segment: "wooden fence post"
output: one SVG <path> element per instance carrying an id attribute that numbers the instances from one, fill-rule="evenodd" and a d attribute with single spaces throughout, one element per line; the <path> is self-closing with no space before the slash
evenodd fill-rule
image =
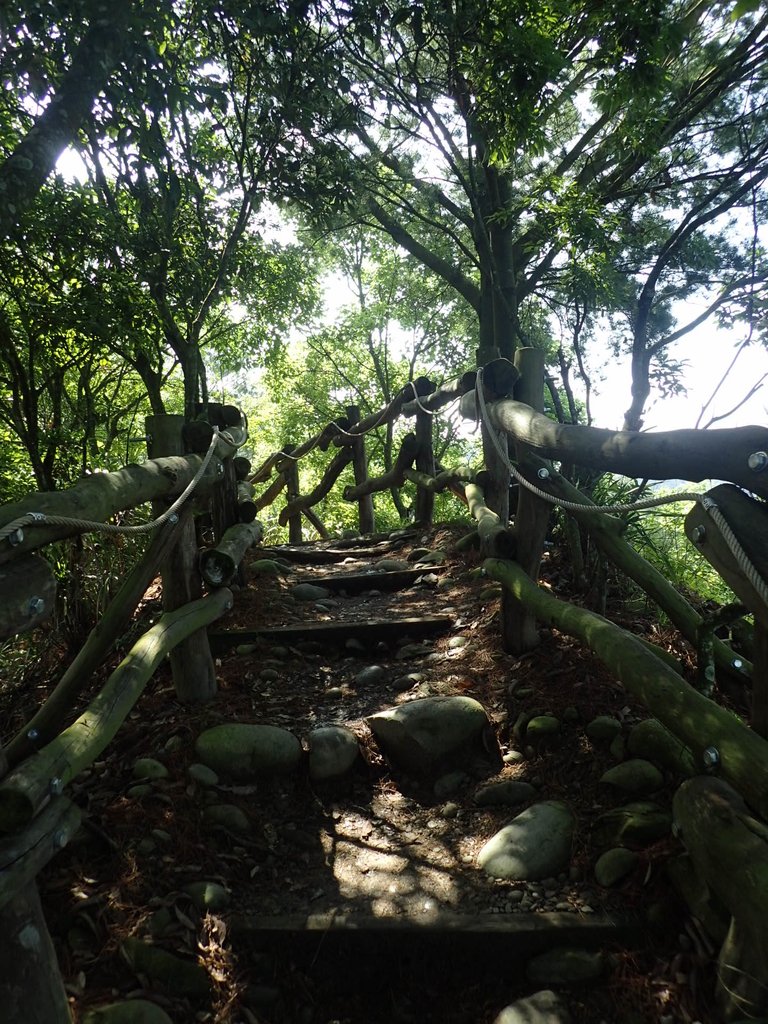
<path id="1" fill-rule="evenodd" d="M 25 885 L 7 902 L 0 907 L 0 1002 L 4 1020 L 10 1022 L 27 1021 L 31 1024 L 71 1024 L 72 1019 L 55 952 L 43 913 L 36 884 L 33 879 Z M 6 774 L 8 766 L 4 753 L 0 748 L 0 779 Z"/>
<path id="2" fill-rule="evenodd" d="M 486 502 L 489 508 L 498 515 L 502 526 L 507 527 L 510 517 L 509 492 L 510 475 L 490 436 L 490 431 L 496 429 L 491 425 L 481 421 L 481 430 L 484 465 L 488 475 L 484 488 Z M 482 368 L 500 357 L 499 349 L 493 347 L 476 349 L 476 358 L 477 366 Z M 508 445 L 506 436 L 502 434 L 500 441 L 506 452 Z M 476 408 L 479 417 L 479 403 Z"/>
<path id="3" fill-rule="evenodd" d="M 419 447 L 416 459 L 416 470 L 424 473 L 431 477 L 435 477 L 435 465 L 433 443 L 433 416 L 419 407 L 416 412 L 416 420 L 415 433 Z M 434 502 L 434 491 L 419 485 L 417 489 L 415 505 L 415 524 L 421 526 L 428 526 L 432 525 Z"/>
<path id="4" fill-rule="evenodd" d="M 289 457 L 285 462 L 285 467 L 283 471 L 286 481 L 286 501 L 288 505 L 300 497 L 300 489 L 298 461 Z M 289 544 L 301 544 L 303 539 L 302 534 L 301 513 L 298 511 L 291 514 L 288 519 L 289 537 Z M 281 448 L 284 454 L 289 455 L 295 450 L 296 446 L 288 443 Z"/>
<path id="5" fill-rule="evenodd" d="M 190 510 L 181 508 L 179 538 L 161 568 L 163 611 L 171 611 L 202 597 L 202 582 L 198 565 L 198 550 L 194 519 Z M 170 652 L 170 660 L 174 685 L 177 696 L 182 702 L 201 702 L 211 700 L 217 692 L 215 668 L 208 641 L 207 630 L 203 628 L 196 631 Z M 151 416 L 145 419 L 149 458 L 185 454 L 182 436 L 184 416 Z M 155 512 L 163 511 L 155 506 Z"/>
<path id="6" fill-rule="evenodd" d="M 537 580 L 552 505 L 536 496 L 520 484 L 515 520 L 516 560 L 531 579 Z M 504 588 L 502 592 L 502 637 L 504 650 L 516 654 L 521 654 L 534 648 L 539 640 L 535 618 Z M 514 398 L 539 412 L 543 412 L 544 352 L 538 349 L 527 347 L 518 350 L 515 355 L 515 365 L 521 375 L 514 387 Z M 517 461 L 524 468 L 526 446 L 517 443 Z M 527 474 L 534 484 L 538 479 L 535 471 Z"/>
<path id="7" fill-rule="evenodd" d="M 366 480 L 368 476 L 367 460 L 365 446 L 365 435 L 361 433 L 351 445 L 353 456 L 352 462 L 354 475 L 355 485 L 360 484 Z M 359 531 L 364 534 L 375 532 L 375 514 L 372 494 L 365 494 L 358 498 Z M 359 421 L 360 417 L 359 406 L 352 405 L 347 407 L 346 414 L 351 427 Z"/>

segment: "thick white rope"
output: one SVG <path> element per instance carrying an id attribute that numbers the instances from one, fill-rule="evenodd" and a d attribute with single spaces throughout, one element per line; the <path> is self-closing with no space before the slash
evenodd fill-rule
<path id="1" fill-rule="evenodd" d="M 174 517 L 183 504 L 187 501 L 204 474 L 213 456 L 220 433 L 218 427 L 214 426 L 210 444 L 201 464 L 192 480 L 171 506 L 156 519 L 148 523 L 131 526 L 123 526 L 75 518 L 65 517 L 36 512 L 27 513 L 0 528 L 0 540 L 11 537 L 26 526 L 57 526 L 72 527 L 82 532 L 97 532 L 111 534 L 140 534 L 150 532 Z"/>
<path id="2" fill-rule="evenodd" d="M 480 416 L 494 447 L 506 468 L 516 481 L 538 497 L 566 511 L 593 511 L 606 514 L 645 510 L 667 504 L 688 501 L 700 504 L 717 526 L 739 567 L 764 603 L 768 604 L 768 586 L 741 545 L 715 501 L 707 495 L 689 491 L 684 491 L 634 502 L 609 505 L 590 505 L 566 500 L 550 494 L 528 481 L 511 462 L 501 442 L 501 435 L 506 441 L 506 432 L 498 431 L 490 421 L 483 392 L 482 371 L 478 369 L 476 390 Z"/>

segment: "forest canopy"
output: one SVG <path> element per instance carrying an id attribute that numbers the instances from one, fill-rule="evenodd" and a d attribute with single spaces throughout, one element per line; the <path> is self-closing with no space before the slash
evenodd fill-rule
<path id="1" fill-rule="evenodd" d="M 229 0 L 108 6 L 101 0 L 11 0 L 0 13 L 0 426 L 3 490 L 59 488 L 90 467 L 120 465 L 140 455 L 144 414 L 191 410 L 214 391 L 250 407 L 270 444 L 325 422 L 347 403 L 374 410 L 417 373 L 444 379 L 523 346 L 540 347 L 547 358 L 548 413 L 563 422 L 590 422 L 590 373 L 624 353 L 632 358 L 624 428 L 640 430 L 651 393 L 674 394 L 684 383 L 674 344 L 702 324 L 737 329 L 744 344 L 765 345 L 768 12 L 758 3 L 464 0 L 233 3 Z M 345 296 L 332 317 L 322 312 L 328 284 Z M 392 436 L 381 438 L 381 460 L 391 459 Z"/>

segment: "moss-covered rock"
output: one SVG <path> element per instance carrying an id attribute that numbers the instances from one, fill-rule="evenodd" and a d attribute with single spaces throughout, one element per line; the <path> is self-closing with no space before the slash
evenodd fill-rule
<path id="1" fill-rule="evenodd" d="M 213 727 L 200 734 L 195 744 L 196 755 L 201 762 L 220 775 L 239 781 L 251 781 L 260 777 L 289 774 L 297 769 L 302 759 L 301 743 L 291 732 L 278 727 L 258 724 L 232 723 Z"/>

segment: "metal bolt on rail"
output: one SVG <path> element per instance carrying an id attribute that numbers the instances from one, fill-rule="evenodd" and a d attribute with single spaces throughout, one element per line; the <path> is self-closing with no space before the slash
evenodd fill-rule
<path id="1" fill-rule="evenodd" d="M 58 830 L 52 835 L 52 840 L 54 848 L 59 849 L 63 848 L 67 843 L 66 833 L 62 830 Z"/>
<path id="2" fill-rule="evenodd" d="M 732 667 L 738 670 L 741 670 L 743 666 L 743 661 L 739 658 L 735 658 L 732 662 Z"/>
<path id="3" fill-rule="evenodd" d="M 45 603 L 44 599 L 38 596 L 34 596 L 29 599 L 28 606 L 28 613 L 33 616 L 42 614 L 45 608 Z"/>
<path id="4" fill-rule="evenodd" d="M 720 754 L 718 749 L 714 746 L 710 746 L 705 749 L 702 754 L 702 760 L 705 770 L 712 771 L 720 764 Z"/>
<path id="5" fill-rule="evenodd" d="M 38 740 L 39 736 L 38 730 L 34 728 L 30 728 L 26 734 L 27 738 L 30 742 L 34 742 Z"/>
<path id="6" fill-rule="evenodd" d="M 691 538 L 694 544 L 699 545 L 704 543 L 706 536 L 706 527 L 699 525 L 692 530 Z"/>
<path id="7" fill-rule="evenodd" d="M 20 528 L 18 528 L 10 534 L 9 533 L 8 539 L 10 546 L 16 546 L 22 543 L 24 539 L 24 531 Z"/>
<path id="8" fill-rule="evenodd" d="M 749 469 L 755 472 L 761 472 L 768 467 L 768 453 L 764 451 L 757 451 L 750 454 L 747 461 Z"/>
<path id="9" fill-rule="evenodd" d="M 49 783 L 49 793 L 52 795 L 59 795 L 63 792 L 64 786 L 62 779 L 59 777 L 52 777 Z"/>
<path id="10" fill-rule="evenodd" d="M 540 479 L 544 480 L 549 478 L 550 474 L 549 469 L 542 467 L 537 471 L 537 475 Z"/>

